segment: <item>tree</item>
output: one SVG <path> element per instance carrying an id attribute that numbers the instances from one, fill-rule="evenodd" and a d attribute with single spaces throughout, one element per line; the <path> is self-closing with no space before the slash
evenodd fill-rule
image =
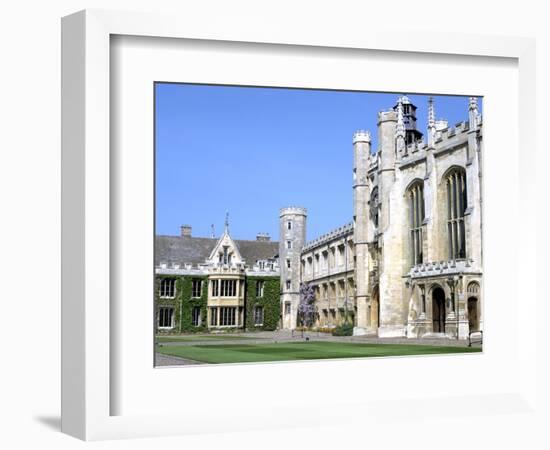
<path id="1" fill-rule="evenodd" d="M 308 327 L 308 328 L 312 326 L 314 322 L 316 313 L 315 298 L 315 294 L 314 289 L 312 285 L 308 283 L 301 283 L 300 288 L 300 301 L 298 307 L 298 316 L 302 326 Z"/>

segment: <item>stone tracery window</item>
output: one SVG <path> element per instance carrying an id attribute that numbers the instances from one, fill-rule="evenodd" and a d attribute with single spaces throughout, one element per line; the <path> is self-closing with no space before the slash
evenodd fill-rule
<path id="1" fill-rule="evenodd" d="M 462 259 L 466 258 L 466 242 L 464 217 L 467 206 L 466 175 L 464 169 L 456 168 L 451 171 L 446 177 L 447 205 L 447 233 L 448 239 L 449 259 Z"/>
<path id="2" fill-rule="evenodd" d="M 414 266 L 423 263 L 423 245 L 422 226 L 425 214 L 423 189 L 423 185 L 420 181 L 409 188 L 407 196 L 409 204 L 409 219 L 410 235 L 411 257 L 411 265 Z"/>

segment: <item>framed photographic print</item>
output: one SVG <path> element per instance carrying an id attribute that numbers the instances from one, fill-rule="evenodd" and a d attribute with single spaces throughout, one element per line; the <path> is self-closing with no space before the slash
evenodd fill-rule
<path id="1" fill-rule="evenodd" d="M 435 417 L 496 414 L 505 407 L 519 414 L 529 411 L 535 396 L 536 357 L 527 347 L 536 330 L 525 326 L 536 303 L 535 287 L 521 285 L 523 308 L 517 309 L 520 283 L 528 268 L 519 263 L 535 244 L 528 235 L 521 246 L 505 239 L 520 219 L 530 221 L 529 178 L 534 121 L 523 121 L 519 112 L 533 110 L 534 44 L 526 39 L 485 37 L 483 46 L 472 36 L 367 33 L 350 30 L 340 34 L 225 27 L 205 28 L 189 19 L 147 14 L 87 11 L 63 18 L 63 431 L 85 440 L 346 423 L 400 420 L 400 414 Z M 506 273 L 507 284 L 497 282 Z"/>
<path id="2" fill-rule="evenodd" d="M 482 158 L 483 152 L 481 98 L 462 96 L 411 96 L 368 92 L 188 84 L 155 83 L 155 288 L 156 362 L 158 366 L 280 361 L 476 352 L 482 349 Z M 351 132 L 352 127 L 362 122 L 377 128 Z M 224 139 L 204 139 L 212 128 Z M 448 119 L 437 119 L 436 108 Z M 339 138 L 347 144 L 337 151 Z M 184 217 L 194 224 L 178 224 Z"/>

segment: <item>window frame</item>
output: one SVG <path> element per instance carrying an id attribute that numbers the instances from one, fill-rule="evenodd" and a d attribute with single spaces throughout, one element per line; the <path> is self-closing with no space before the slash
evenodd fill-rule
<path id="1" fill-rule="evenodd" d="M 407 190 L 407 199 L 409 211 L 408 226 L 409 230 L 410 262 L 411 267 L 424 263 L 423 244 L 424 238 L 423 225 L 425 217 L 424 183 L 419 180 L 415 180 Z"/>
<path id="2" fill-rule="evenodd" d="M 220 306 L 219 309 L 219 327 L 232 327 L 236 326 L 236 318 L 238 313 L 237 311 L 237 307 L 233 306 Z"/>
<path id="3" fill-rule="evenodd" d="M 211 296 L 214 297 L 219 297 L 219 290 L 220 284 L 218 279 L 215 279 L 211 280 Z"/>
<path id="4" fill-rule="evenodd" d="M 202 294 L 202 288 L 203 280 L 199 278 L 193 278 L 192 280 L 191 293 L 191 298 L 201 298 Z M 196 286 L 198 282 L 198 295 L 196 295 Z"/>
<path id="5" fill-rule="evenodd" d="M 264 307 L 261 305 L 256 305 L 255 304 L 253 313 L 254 315 L 254 326 L 263 326 L 264 322 Z M 258 310 L 260 313 L 260 317 L 261 319 L 258 323 Z"/>
<path id="6" fill-rule="evenodd" d="M 162 298 L 171 299 L 175 298 L 177 294 L 176 289 L 176 285 L 177 279 L 173 277 L 164 277 L 160 278 L 160 283 L 158 289 L 158 294 L 159 298 Z M 168 281 L 169 282 L 173 285 L 167 289 L 166 289 L 165 285 Z M 172 295 L 166 295 L 167 291 L 172 293 Z"/>
<path id="7" fill-rule="evenodd" d="M 263 298 L 264 294 L 265 285 L 265 281 L 263 280 L 257 280 L 256 283 L 256 297 L 259 298 Z"/>
<path id="8" fill-rule="evenodd" d="M 464 168 L 455 166 L 447 171 L 444 178 L 446 201 L 446 218 L 447 248 L 449 260 L 465 260 L 467 257 L 467 243 L 465 218 L 468 206 L 467 189 L 467 174 Z"/>
<path id="9" fill-rule="evenodd" d="M 158 308 L 157 321 L 157 329 L 162 330 L 175 329 L 175 308 L 172 306 L 161 306 Z M 169 317 L 170 321 L 170 325 L 161 325 L 161 321 L 164 322 L 165 316 L 162 311 L 170 311 Z"/>
<path id="10" fill-rule="evenodd" d="M 192 326 L 199 327 L 200 327 L 202 323 L 202 319 L 201 308 L 200 306 L 193 306 L 192 310 L 191 311 L 191 322 Z M 198 311 L 197 317 L 195 317 L 195 312 Z"/>

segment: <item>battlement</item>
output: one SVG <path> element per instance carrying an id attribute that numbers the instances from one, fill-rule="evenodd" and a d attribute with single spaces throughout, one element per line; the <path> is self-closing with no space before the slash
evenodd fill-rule
<path id="1" fill-rule="evenodd" d="M 295 206 L 288 206 L 290 207 L 285 207 L 280 209 L 280 217 L 282 217 L 286 215 L 300 215 L 307 216 L 307 209 L 303 207 Z"/>
<path id="2" fill-rule="evenodd" d="M 446 121 L 439 121 L 444 122 L 445 127 L 437 130 L 435 134 L 435 147 L 436 153 L 455 146 L 463 142 L 467 142 L 467 134 L 470 130 L 470 125 L 468 121 L 463 121 L 456 124 L 455 127 L 449 128 Z M 420 140 L 407 145 L 406 152 L 400 161 L 401 168 L 420 161 L 427 155 L 429 147 L 423 140 Z"/>
<path id="3" fill-rule="evenodd" d="M 342 226 L 328 232 L 313 240 L 306 243 L 301 251 L 304 252 L 316 247 L 324 244 L 345 235 L 352 233 L 354 228 L 353 221 Z"/>
<path id="4" fill-rule="evenodd" d="M 419 152 L 426 151 L 428 147 L 426 143 L 422 140 L 409 144 L 406 148 L 407 148 L 407 153 L 410 154 L 415 154 Z"/>
<path id="5" fill-rule="evenodd" d="M 370 143 L 371 141 L 371 135 L 369 131 L 367 130 L 357 130 L 353 135 L 353 144 L 357 143 L 358 142 L 363 142 Z"/>
<path id="6" fill-rule="evenodd" d="M 459 135 L 463 133 L 467 133 L 470 129 L 470 125 L 469 121 L 463 121 L 456 124 L 454 128 L 449 128 L 449 127 L 441 129 L 436 132 L 436 143 L 440 143 L 446 140 Z"/>
<path id="7" fill-rule="evenodd" d="M 391 109 L 390 110 L 384 111 L 380 111 L 378 114 L 378 126 L 381 122 L 392 121 L 397 121 L 397 113 L 395 110 Z"/>

